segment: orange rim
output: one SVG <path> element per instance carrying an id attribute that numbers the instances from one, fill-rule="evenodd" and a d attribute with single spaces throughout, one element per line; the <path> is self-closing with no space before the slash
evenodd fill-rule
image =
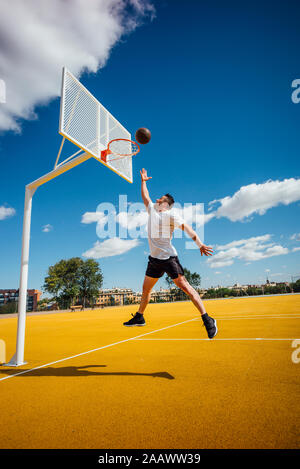
<path id="1" fill-rule="evenodd" d="M 118 139 L 114 139 L 109 142 L 106 150 L 101 151 L 101 159 L 105 162 L 107 162 L 107 155 L 112 154 L 117 156 L 121 158 L 136 155 L 140 150 L 140 146 L 134 141 L 129 139 L 125 139 L 119 138 Z M 124 142 L 131 143 L 133 149 L 135 150 L 130 153 L 122 153 L 115 151 L 111 150 L 110 146 L 115 142 L 120 142 L 118 141 Z"/>

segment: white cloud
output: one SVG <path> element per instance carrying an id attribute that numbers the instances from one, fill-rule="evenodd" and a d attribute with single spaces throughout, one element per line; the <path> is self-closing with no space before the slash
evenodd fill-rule
<path id="1" fill-rule="evenodd" d="M 93 222 L 99 223 L 99 224 L 104 226 L 107 221 L 108 217 L 102 212 L 85 212 L 82 217 L 81 222 L 81 223 L 86 224 L 95 223 Z"/>
<path id="2" fill-rule="evenodd" d="M 300 233 L 295 233 L 291 236 L 290 237 L 291 240 L 300 241 Z"/>
<path id="3" fill-rule="evenodd" d="M 139 212 L 132 212 L 134 213 L 126 212 L 120 212 L 117 216 L 116 218 L 118 222 L 121 226 L 130 230 L 138 227 L 145 226 L 147 223 L 148 219 L 148 215 L 146 211 L 143 211 Z"/>
<path id="4" fill-rule="evenodd" d="M 252 184 L 242 187 L 232 196 L 227 196 L 221 199 L 217 199 L 209 202 L 210 210 L 212 210 L 214 205 L 218 203 L 221 205 L 209 215 L 212 219 L 214 217 L 218 218 L 225 217 L 232 221 L 241 221 L 246 219 L 256 213 L 260 215 L 265 214 L 268 209 L 275 207 L 281 204 L 286 205 L 300 200 L 300 179 L 291 178 L 280 181 L 278 180 L 274 181 L 270 180 L 262 184 Z"/>
<path id="5" fill-rule="evenodd" d="M 42 231 L 44 232 L 48 232 L 53 230 L 53 226 L 51 224 L 47 224 L 43 226 Z"/>
<path id="6" fill-rule="evenodd" d="M 6 206 L 0 206 L 0 220 L 3 220 L 9 217 L 14 216 L 16 212 L 14 208 L 4 207 Z"/>
<path id="7" fill-rule="evenodd" d="M 234 262 L 231 258 L 227 259 L 223 259 L 222 253 L 219 254 L 221 255 L 215 255 L 213 259 L 209 259 L 210 262 L 207 261 L 207 262 L 211 268 L 219 268 L 232 265 Z M 227 256 L 230 257 L 230 256 L 231 255 Z"/>
<path id="8" fill-rule="evenodd" d="M 96 241 L 93 247 L 82 254 L 83 257 L 96 259 L 114 256 L 122 254 L 138 246 L 140 243 L 137 239 L 127 240 L 115 237 L 116 238 L 111 238 L 106 240 L 102 242 Z"/>
<path id="9" fill-rule="evenodd" d="M 136 10 L 140 12 L 142 14 L 144 14 L 145 7 L 150 14 L 152 18 L 155 16 L 155 10 L 154 6 L 149 3 L 142 0 L 130 0 L 130 2 Z"/>
<path id="10" fill-rule="evenodd" d="M 296 247 L 292 249 L 292 252 L 295 252 L 300 251 L 300 247 Z"/>
<path id="11" fill-rule="evenodd" d="M 1 44 L 0 63 L 1 77 L 6 85 L 6 104 L 0 107 L 0 130 L 20 130 L 20 118 L 31 119 L 37 117 L 33 109 L 38 105 L 45 104 L 51 99 L 60 95 L 61 68 L 65 65 L 78 77 L 85 71 L 95 72 L 106 64 L 111 51 L 121 37 L 135 29 L 145 16 L 154 17 L 154 8 L 150 0 L 74 0 L 70 1 L 60 0 L 14 0 L 13 4 L 4 1 L 0 1 L 0 40 Z"/>
<path id="12" fill-rule="evenodd" d="M 263 236 L 253 237 L 232 242 L 225 245 L 216 247 L 217 253 L 212 257 L 207 260 L 207 264 L 212 268 L 217 268 L 232 265 L 236 259 L 251 262 L 256 261 L 275 256 L 287 254 L 289 252 L 287 248 L 277 244 L 266 242 L 271 239 L 271 235 L 268 234 Z"/>
<path id="13" fill-rule="evenodd" d="M 246 239 L 242 239 L 237 241 L 233 241 L 227 244 L 223 245 L 217 245 L 216 248 L 218 250 L 227 250 L 231 248 L 243 245 L 247 243 L 248 246 L 252 245 L 250 244 L 256 245 L 261 242 L 262 243 L 263 243 L 271 239 L 271 234 L 266 234 L 268 235 L 256 236 L 258 237 L 253 237 Z"/>

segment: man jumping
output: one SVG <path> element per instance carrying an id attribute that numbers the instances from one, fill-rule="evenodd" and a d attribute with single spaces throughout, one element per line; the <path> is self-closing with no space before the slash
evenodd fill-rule
<path id="1" fill-rule="evenodd" d="M 144 326 L 146 323 L 143 314 L 149 302 L 152 288 L 161 277 L 166 273 L 171 277 L 177 287 L 184 291 L 190 298 L 200 313 L 209 338 L 212 339 L 217 333 L 217 327 L 216 320 L 208 316 L 202 301 L 198 293 L 188 282 L 184 276 L 184 271 L 178 259 L 176 250 L 171 242 L 174 229 L 179 228 L 186 232 L 195 242 L 200 249 L 201 255 L 211 256 L 213 251 L 211 247 L 203 244 L 193 229 L 181 218 L 171 211 L 174 201 L 173 197 L 169 194 L 164 195 L 153 204 L 150 198 L 146 183 L 151 177 L 147 177 L 147 172 L 144 168 L 140 171 L 141 177 L 141 184 L 142 198 L 149 215 L 148 222 L 148 236 L 150 251 L 149 260 L 143 285 L 143 292 L 138 312 L 129 321 L 122 323 L 126 326 Z"/>

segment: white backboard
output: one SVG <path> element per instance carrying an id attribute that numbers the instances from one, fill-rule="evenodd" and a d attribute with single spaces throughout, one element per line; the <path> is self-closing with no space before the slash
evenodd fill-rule
<path id="1" fill-rule="evenodd" d="M 110 162 L 108 156 L 106 164 L 100 159 L 101 151 L 105 149 L 109 141 L 113 139 L 120 138 L 131 139 L 131 135 L 89 91 L 64 67 L 63 72 L 60 114 L 59 133 L 64 137 L 69 140 L 129 182 L 132 182 L 132 157 L 116 159 L 113 156 Z"/>

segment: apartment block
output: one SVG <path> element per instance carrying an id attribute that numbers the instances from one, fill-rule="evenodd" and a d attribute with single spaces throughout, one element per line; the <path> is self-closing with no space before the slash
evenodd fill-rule
<path id="1" fill-rule="evenodd" d="M 19 298 L 19 290 L 17 289 L 0 289 L 0 307 L 3 305 L 7 304 L 9 302 L 18 302 Z M 42 292 L 38 290 L 34 289 L 28 289 L 27 292 L 27 304 L 26 311 L 36 311 L 37 309 L 37 304 L 40 299 Z M 17 310 L 17 304 L 16 305 L 16 312 Z"/>

